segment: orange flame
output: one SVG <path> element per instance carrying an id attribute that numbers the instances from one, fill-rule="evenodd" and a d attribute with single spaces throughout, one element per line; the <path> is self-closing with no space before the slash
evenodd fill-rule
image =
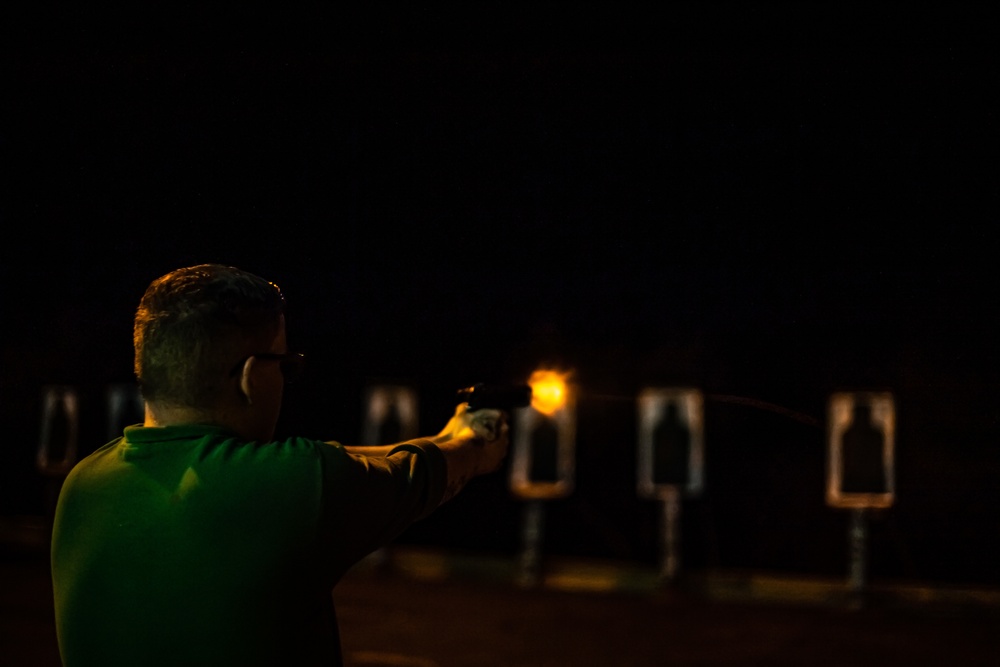
<path id="1" fill-rule="evenodd" d="M 534 409 L 546 415 L 551 415 L 566 405 L 568 394 L 567 380 L 570 373 L 562 373 L 552 370 L 538 370 L 533 372 L 528 382 L 532 390 L 532 397 L 531 404 Z"/>

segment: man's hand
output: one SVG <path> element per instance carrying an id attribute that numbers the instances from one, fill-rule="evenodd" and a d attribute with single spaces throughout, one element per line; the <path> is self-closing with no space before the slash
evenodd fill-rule
<path id="1" fill-rule="evenodd" d="M 448 462 L 448 489 L 446 499 L 455 495 L 472 477 L 492 472 L 498 469 L 506 455 L 509 446 L 508 433 L 509 428 L 505 413 L 499 410 L 483 409 L 470 412 L 466 403 L 462 403 L 456 409 L 455 413 L 439 434 L 431 439 L 443 452 Z"/>
<path id="2" fill-rule="evenodd" d="M 437 443 L 458 437 L 467 437 L 471 434 L 467 432 L 470 428 L 476 436 L 482 438 L 484 442 L 491 442 L 495 440 L 501 435 L 506 435 L 507 426 L 505 414 L 501 410 L 489 409 L 482 409 L 469 412 L 467 403 L 462 403 L 457 406 L 455 413 L 439 434 L 432 439 Z"/>

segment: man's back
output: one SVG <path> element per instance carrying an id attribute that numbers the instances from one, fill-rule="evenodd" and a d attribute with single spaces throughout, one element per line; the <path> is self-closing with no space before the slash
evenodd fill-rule
<path id="1" fill-rule="evenodd" d="M 440 493 L 429 489 L 427 466 L 388 465 L 389 471 L 348 455 L 339 447 L 307 440 L 260 444 L 243 442 L 214 427 L 127 428 L 126 437 L 108 444 L 83 461 L 67 479 L 60 501 L 53 539 L 53 572 L 60 645 L 66 665 L 245 664 L 337 664 L 339 650 L 330 594 L 333 584 L 353 562 L 438 504 Z M 385 498 L 379 503 L 361 489 L 366 486 Z M 350 545 L 338 542 L 339 535 L 352 535 Z"/>

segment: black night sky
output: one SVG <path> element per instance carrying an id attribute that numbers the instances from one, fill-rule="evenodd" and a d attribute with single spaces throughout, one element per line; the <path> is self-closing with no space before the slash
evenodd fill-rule
<path id="1" fill-rule="evenodd" d="M 822 420 L 828 394 L 839 389 L 890 389 L 897 397 L 897 504 L 873 523 L 873 576 L 999 585 L 997 535 L 1000 494 L 996 276 L 996 57 L 987 40 L 988 15 L 964 9 L 856 9 L 837 4 L 716 3 L 669 12 L 486 9 L 349 12 L 316 7 L 279 17 L 256 16 L 245 34 L 211 16 L 138 23 L 131 45 L 111 40 L 112 28 L 80 11 L 14 31 L 23 48 L 7 48 L 2 70 L 3 241 L 0 273 L 5 289 L 0 405 L 9 437 L 2 454 L 0 512 L 38 512 L 42 486 L 33 468 L 43 385 L 65 383 L 81 388 L 89 449 L 101 445 L 101 391 L 131 378 L 131 316 L 147 283 L 175 267 L 204 262 L 232 263 L 275 281 L 289 298 L 289 342 L 309 355 L 309 375 L 289 391 L 284 432 L 350 441 L 359 435 L 361 392 L 368 381 L 402 381 L 418 387 L 425 432 L 445 423 L 457 388 L 481 381 L 523 381 L 540 364 L 573 370 L 581 389 L 577 494 L 550 509 L 552 551 L 653 562 L 657 508 L 634 498 L 634 396 L 643 385 L 681 385 L 773 403 Z M 823 431 L 763 410 L 709 400 L 706 413 L 707 489 L 685 506 L 685 559 L 693 567 L 737 567 L 836 575 L 845 569 L 846 515 L 823 505 Z M 405 539 L 508 553 L 516 548 L 519 509 L 499 477 L 481 480 Z"/>

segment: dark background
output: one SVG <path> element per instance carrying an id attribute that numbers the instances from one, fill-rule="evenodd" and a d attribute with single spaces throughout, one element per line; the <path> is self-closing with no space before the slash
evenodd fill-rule
<path id="1" fill-rule="evenodd" d="M 634 396 L 644 385 L 680 385 L 772 403 L 822 421 L 829 393 L 844 389 L 891 390 L 897 400 L 897 503 L 872 519 L 872 576 L 920 581 L 998 585 L 1000 488 L 996 275 L 996 57 L 988 38 L 989 14 L 964 8 L 705 3 L 656 12 L 562 5 L 543 10 L 486 5 L 460 11 L 427 5 L 349 11 L 317 5 L 280 14 L 158 10 L 113 18 L 70 9 L 30 21 L 8 20 L 0 113 L 3 319 L 0 407 L 7 438 L 0 455 L 0 511 L 7 515 L 43 512 L 43 480 L 34 468 L 44 385 L 67 383 L 81 391 L 85 450 L 103 444 L 103 390 L 131 378 L 131 317 L 147 283 L 173 268 L 203 262 L 232 263 L 277 282 L 289 298 L 289 344 L 309 354 L 309 374 L 288 393 L 280 431 L 352 442 L 360 436 L 362 392 L 369 382 L 407 382 L 420 391 L 422 430 L 435 432 L 451 413 L 456 389 L 480 381 L 521 382 L 539 365 L 571 370 L 580 388 L 577 493 L 548 507 L 547 551 L 656 563 L 657 507 L 634 497 Z M 847 513 L 824 506 L 824 431 L 774 412 L 710 399 L 706 405 L 707 492 L 684 505 L 684 563 L 690 568 L 740 568 L 839 576 L 846 571 Z M 453 503 L 403 536 L 404 541 L 514 554 L 521 509 L 501 475 L 477 480 Z"/>

